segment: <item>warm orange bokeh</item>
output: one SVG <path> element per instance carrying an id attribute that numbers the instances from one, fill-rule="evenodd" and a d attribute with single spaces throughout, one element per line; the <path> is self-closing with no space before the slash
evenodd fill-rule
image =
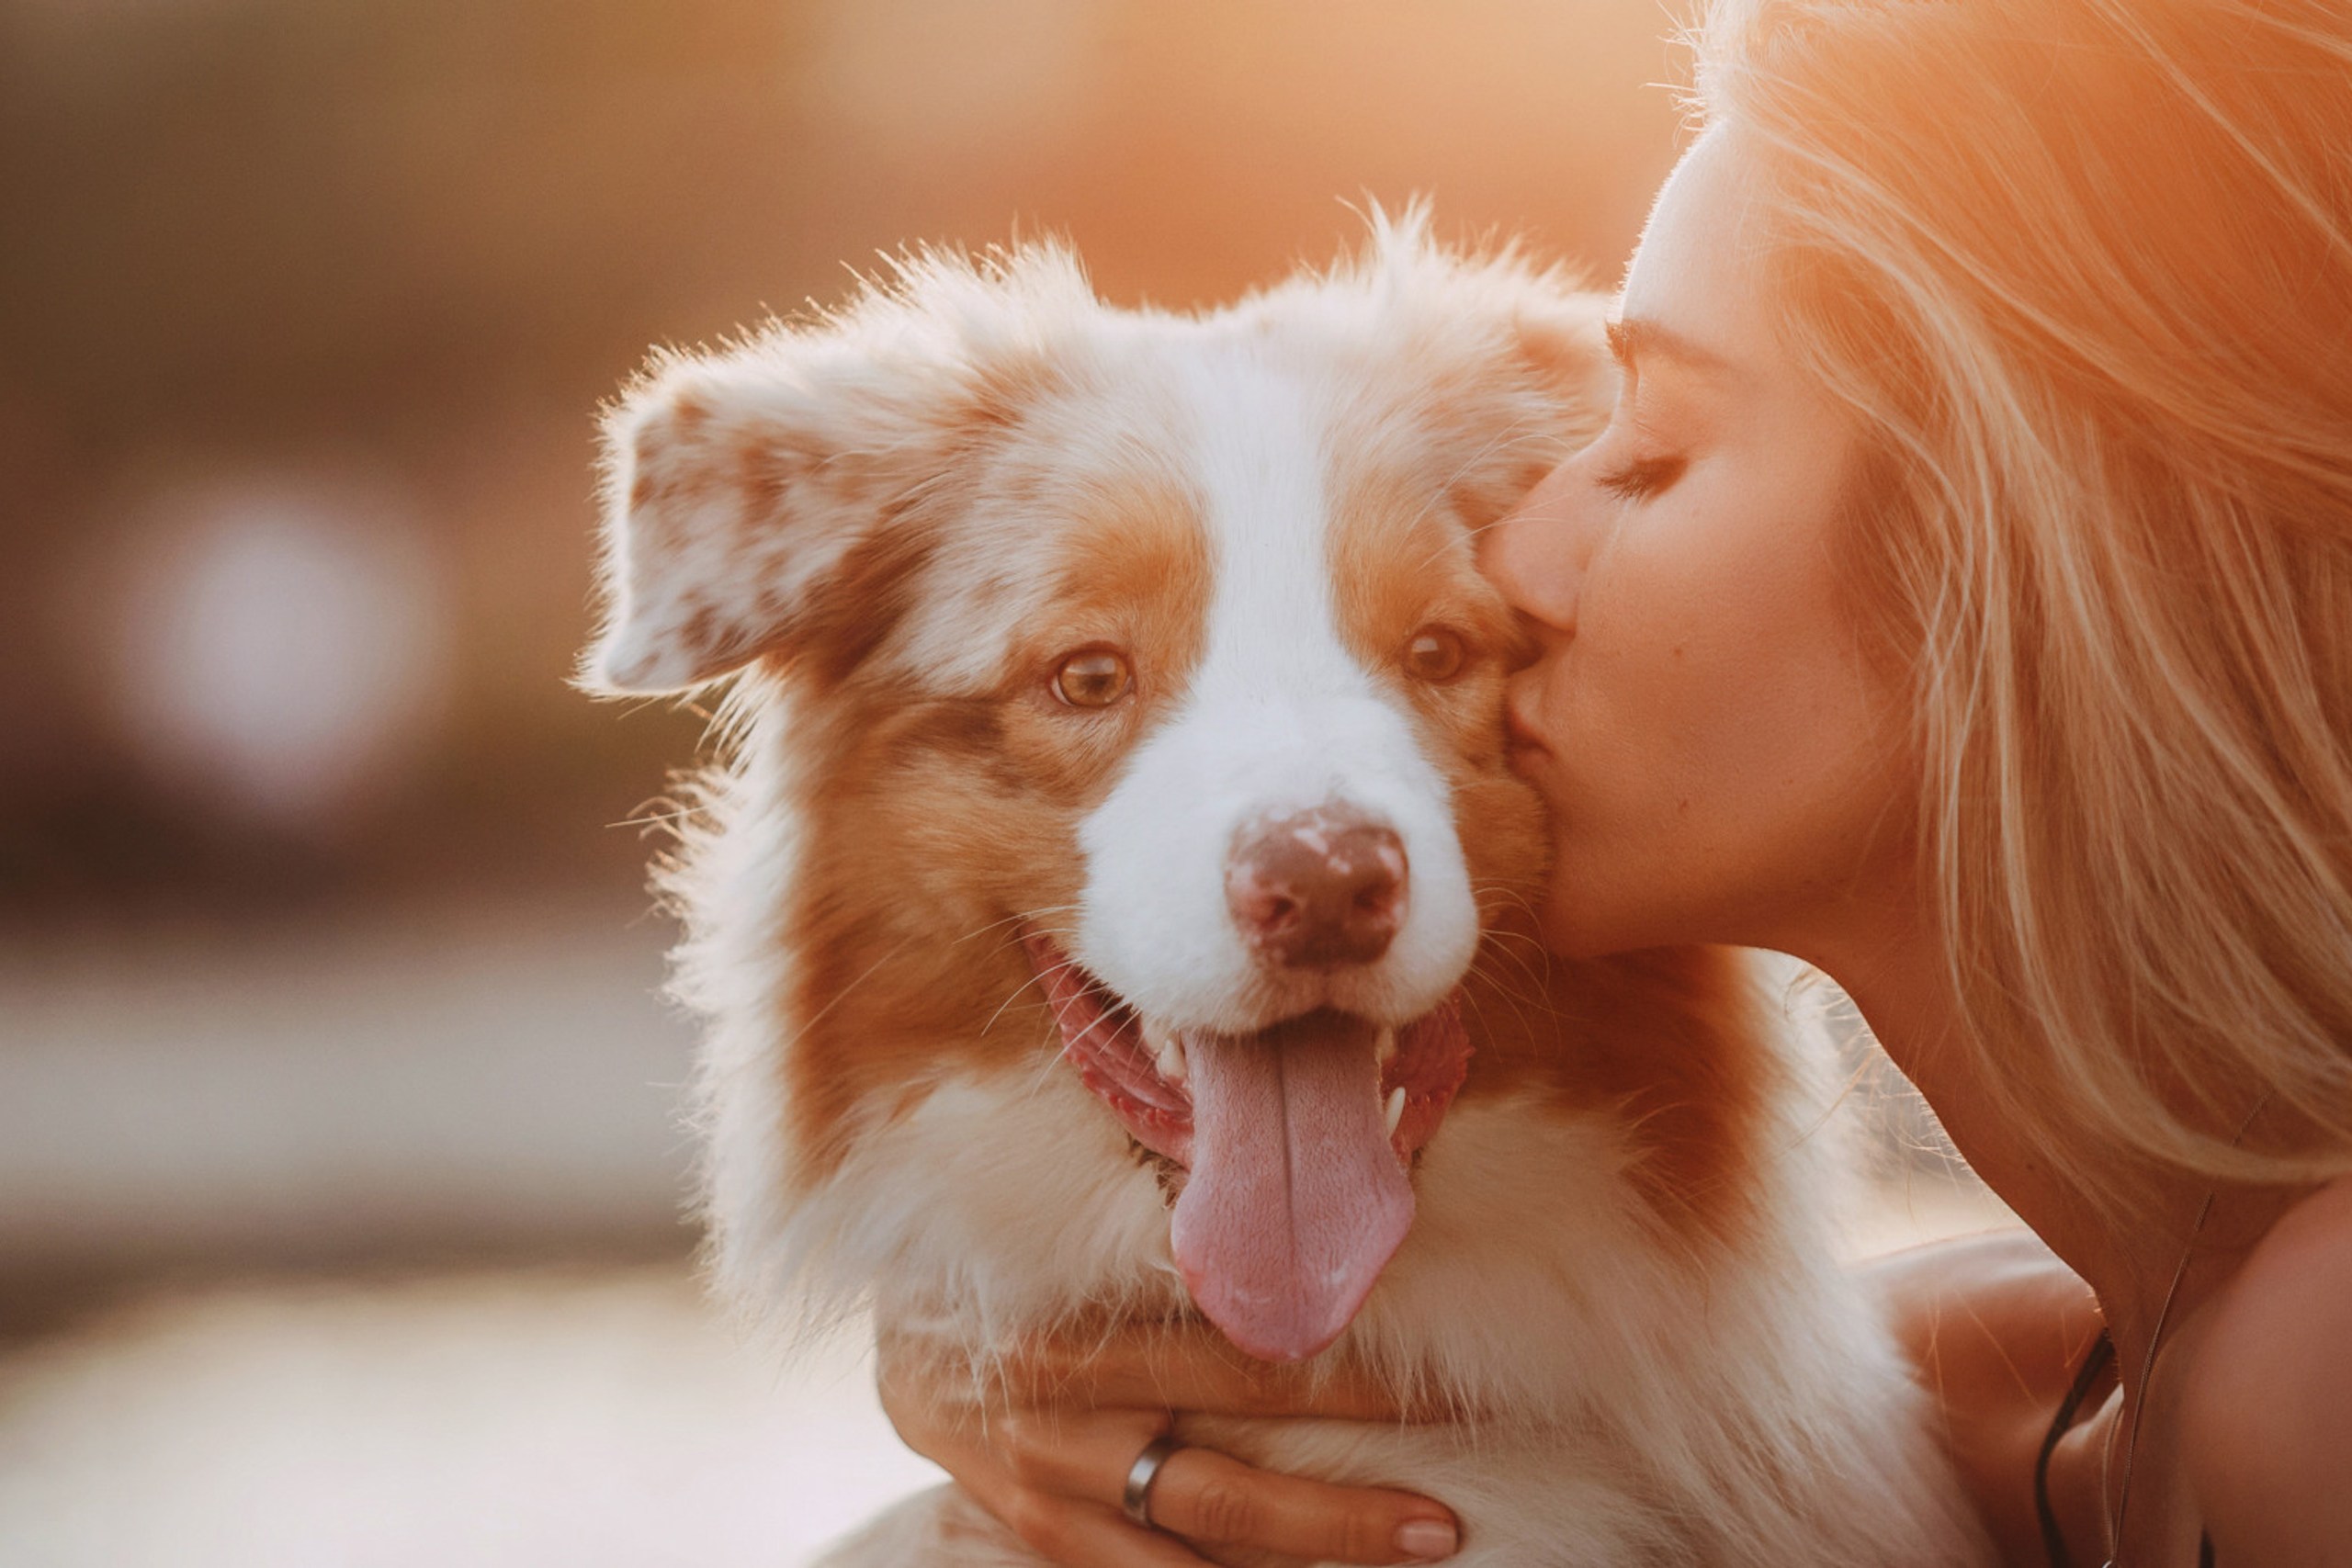
<path id="1" fill-rule="evenodd" d="M 318 7 L 274 0 L 14 0 L 0 8 L 0 189 L 10 193 L 0 259 L 0 446 L 17 564 L 0 591 L 0 912 L 353 890 L 627 874 L 639 846 L 596 828 L 629 815 L 692 741 L 692 725 L 594 707 L 560 685 L 586 626 L 590 412 L 654 342 L 693 342 L 843 290 L 852 268 L 911 241 L 984 245 L 1046 231 L 1072 236 L 1113 299 L 1207 304 L 1352 243 L 1351 202 L 1432 195 L 1443 232 L 1517 233 L 1611 278 L 1675 141 L 1667 18 L 1654 0 L 1146 4 L 1132 0 L 539 0 Z M 340 608 L 274 619 L 267 606 L 308 583 Z M 334 664 L 413 669 L 340 694 Z M 333 630 L 374 617 L 413 628 L 342 647 Z M 210 571 L 213 610 L 173 598 L 174 583 Z M 337 576 L 411 587 L 337 595 Z M 238 520 L 260 512 L 288 525 L 256 538 Z"/>

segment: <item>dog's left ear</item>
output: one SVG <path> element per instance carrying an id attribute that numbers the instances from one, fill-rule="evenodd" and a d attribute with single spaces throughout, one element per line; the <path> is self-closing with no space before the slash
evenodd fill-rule
<path id="1" fill-rule="evenodd" d="M 1579 434 L 1594 434 L 1606 423 L 1616 396 L 1617 374 L 1607 344 L 1605 325 L 1611 304 L 1607 296 L 1591 292 L 1538 288 L 1529 290 L 1514 308 L 1510 337 L 1518 357 L 1566 401 L 1580 424 L 1589 423 Z"/>

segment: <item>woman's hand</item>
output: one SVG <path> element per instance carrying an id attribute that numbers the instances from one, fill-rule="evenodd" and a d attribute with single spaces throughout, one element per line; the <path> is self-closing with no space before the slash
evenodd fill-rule
<path id="1" fill-rule="evenodd" d="M 1260 1470 L 1206 1448 L 1181 1448 L 1161 1467 L 1148 1495 L 1152 1530 L 1134 1526 L 1120 1510 L 1127 1472 L 1148 1442 L 1171 1428 L 1176 1410 L 1237 1416 L 1290 1416 L 1391 1422 L 1410 1418 L 1382 1391 L 1349 1374 L 1315 1374 L 1249 1362 L 1207 1330 L 1186 1327 L 1137 1331 L 1112 1338 L 1045 1342 L 1003 1363 L 983 1392 L 964 1369 L 944 1366 L 914 1341 L 885 1338 L 879 1349 L 883 1408 L 908 1446 L 934 1461 L 1035 1551 L 1065 1568 L 1203 1568 L 1204 1562 L 1289 1559 L 1384 1565 L 1451 1556 L 1459 1540 L 1454 1517 L 1440 1504 L 1403 1492 L 1336 1486 Z"/>

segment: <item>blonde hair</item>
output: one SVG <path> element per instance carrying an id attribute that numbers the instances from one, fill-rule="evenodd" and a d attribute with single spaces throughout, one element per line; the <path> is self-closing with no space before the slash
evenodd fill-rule
<path id="1" fill-rule="evenodd" d="M 1925 789 L 1919 843 L 1947 953 L 1984 1080 L 2086 1195 L 2116 1199 L 2120 1152 L 2222 1180 L 2312 1180 L 2352 1169 L 2352 10 L 2340 0 L 1720 0 L 1698 34 L 1702 112 L 1737 128 L 1765 157 L 1785 341 L 1862 423 L 1873 481 L 1852 525 L 1855 582 L 1914 665 Z"/>

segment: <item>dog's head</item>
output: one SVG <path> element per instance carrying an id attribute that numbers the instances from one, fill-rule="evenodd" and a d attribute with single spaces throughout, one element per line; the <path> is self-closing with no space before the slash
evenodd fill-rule
<path id="1" fill-rule="evenodd" d="M 608 421 L 610 626 L 591 657 L 590 683 L 613 693 L 673 692 L 752 668 L 752 702 L 790 705 L 792 763 L 771 782 L 803 819 L 785 937 L 799 962 L 789 1113 L 817 1165 L 960 1057 L 1020 1066 L 1057 1049 L 1136 1143 L 1182 1175 L 1170 1238 L 1197 1304 L 1247 1350 L 1283 1359 L 1315 1353 L 1345 1327 L 1411 1220 L 1410 1165 L 1462 1082 L 1470 1046 L 1453 998 L 1495 909 L 1527 894 L 1542 873 L 1541 812 L 1508 768 L 1499 698 L 1520 633 L 1474 562 L 1474 539 L 1591 424 L 1602 377 L 1596 300 L 1509 257 L 1461 260 L 1430 246 L 1417 224 L 1381 225 L 1363 260 L 1201 318 L 1104 309 L 1065 253 L 1033 247 L 984 265 L 924 257 L 836 316 L 715 354 L 662 358 Z M 1025 987 L 1053 1016 L 1004 1005 Z"/>

